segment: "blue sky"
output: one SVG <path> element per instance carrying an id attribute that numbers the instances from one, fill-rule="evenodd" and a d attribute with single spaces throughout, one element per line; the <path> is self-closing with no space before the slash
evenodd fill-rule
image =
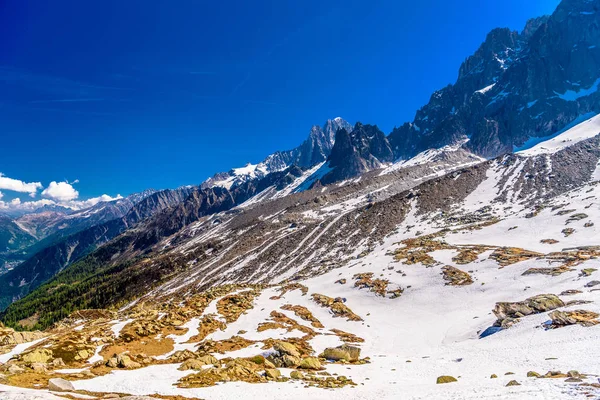
<path id="1" fill-rule="evenodd" d="M 73 201 L 103 195 L 124 195 L 147 188 L 166 188 L 199 183 L 214 173 L 260 160 L 273 151 L 296 147 L 307 135 L 311 126 L 339 115 L 352 122 L 374 123 L 387 133 L 395 126 L 410 120 L 433 91 L 455 81 L 460 63 L 477 48 L 491 29 L 500 26 L 520 30 L 528 18 L 552 12 L 559 0 L 435 0 L 411 1 L 391 0 L 219 1 L 110 0 L 33 2 L 10 0 L 0 2 L 0 129 L 2 133 L 0 172 L 6 178 L 41 185 L 34 200 L 53 182 L 70 184 L 78 192 Z M 0 176 L 0 189 L 6 202 L 18 196 L 22 201 L 32 200 L 28 193 L 3 188 Z"/>

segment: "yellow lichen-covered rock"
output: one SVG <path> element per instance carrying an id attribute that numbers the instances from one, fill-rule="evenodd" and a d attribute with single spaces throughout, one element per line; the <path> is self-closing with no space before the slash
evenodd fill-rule
<path id="1" fill-rule="evenodd" d="M 303 369 L 315 370 L 319 370 L 323 367 L 317 357 L 309 357 L 305 358 L 304 358 L 298 366 L 298 368 Z"/>
<path id="2" fill-rule="evenodd" d="M 287 354 L 281 357 L 281 361 L 282 365 L 283 366 L 287 368 L 293 368 L 299 365 L 302 361 L 303 360 L 299 357 L 292 356 Z"/>
<path id="3" fill-rule="evenodd" d="M 347 345 L 343 345 L 333 348 L 326 348 L 322 354 L 318 357 L 324 358 L 335 361 L 357 361 L 360 356 L 360 348 L 352 346 Z"/>
<path id="4" fill-rule="evenodd" d="M 274 368 L 269 368 L 265 370 L 265 376 L 269 379 L 273 379 L 275 380 L 281 377 L 281 373 L 278 369 Z"/>
<path id="5" fill-rule="evenodd" d="M 223 366 L 204 369 L 195 374 L 189 375 L 183 378 L 179 381 L 178 386 L 183 388 L 198 387 L 205 387 L 214 385 L 218 382 L 242 381 L 252 383 L 267 382 L 267 378 L 258 372 L 263 368 L 261 366 L 246 359 L 233 359 Z"/>
<path id="6" fill-rule="evenodd" d="M 302 372 L 294 370 L 290 373 L 290 377 L 293 379 L 302 379 L 304 378 L 304 374 Z"/>
<path id="7" fill-rule="evenodd" d="M 560 311 L 556 310 L 549 314 L 552 321 L 552 327 L 560 327 L 570 325 L 578 324 L 584 326 L 592 326 L 598 324 L 600 321 L 598 321 L 599 314 L 594 312 L 583 310 L 564 311 Z"/>
<path id="8" fill-rule="evenodd" d="M 206 364 L 203 362 L 197 359 L 188 359 L 182 363 L 178 369 L 182 371 L 189 370 L 201 370 Z"/>
<path id="9" fill-rule="evenodd" d="M 44 348 L 36 349 L 32 351 L 24 354 L 20 356 L 20 360 L 27 363 L 46 363 L 53 358 L 53 354 L 52 350 Z"/>
<path id="10" fill-rule="evenodd" d="M 436 381 L 437 384 L 442 384 L 454 382 L 457 382 L 457 379 L 451 376 L 443 375 L 445 376 L 439 376 Z"/>
<path id="11" fill-rule="evenodd" d="M 283 355 L 285 354 L 296 357 L 300 357 L 300 353 L 296 347 L 296 346 L 288 342 L 282 341 L 277 341 L 274 345 L 274 349 Z"/>

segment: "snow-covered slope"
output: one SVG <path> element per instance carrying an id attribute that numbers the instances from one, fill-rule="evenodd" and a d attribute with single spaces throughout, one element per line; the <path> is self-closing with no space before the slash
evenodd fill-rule
<path id="1" fill-rule="evenodd" d="M 517 152 L 517 154 L 525 156 L 530 156 L 542 154 L 552 154 L 566 147 L 568 147 L 590 138 L 600 135 L 600 115 L 596 115 L 550 138 L 537 144 L 530 148 Z"/>
<path id="2" fill-rule="evenodd" d="M 464 167 L 485 161 L 485 159 L 468 152 L 462 148 L 468 141 L 468 139 L 457 142 L 453 145 L 444 146 L 438 149 L 430 149 L 420 153 L 410 159 L 397 161 L 388 167 L 383 169 L 381 174 L 387 174 L 393 171 L 419 165 L 445 162 L 435 167 L 440 176 L 453 170 L 459 168 Z"/>

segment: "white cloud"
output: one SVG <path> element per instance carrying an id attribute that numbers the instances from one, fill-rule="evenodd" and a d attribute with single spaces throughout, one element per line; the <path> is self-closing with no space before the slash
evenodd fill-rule
<path id="1" fill-rule="evenodd" d="M 92 198 L 82 201 L 71 201 L 61 204 L 63 206 L 78 210 L 91 207 L 101 202 L 108 202 L 124 198 L 119 194 L 114 197 L 104 194 L 98 197 Z"/>
<path id="2" fill-rule="evenodd" d="M 55 205 L 65 207 L 74 210 L 82 210 L 96 205 L 101 202 L 109 202 L 124 198 L 119 194 L 114 197 L 106 194 L 96 197 L 78 201 L 79 192 L 72 186 L 80 181 L 76 180 L 72 182 L 65 181 L 61 182 L 52 181 L 41 193 L 44 199 L 33 201 L 22 201 L 18 196 L 9 201 L 2 201 L 3 193 L 0 191 L 0 210 L 13 211 L 29 212 L 46 205 Z M 0 173 L 0 189 L 17 190 L 28 194 L 33 198 L 36 194 L 37 190 L 42 188 L 41 184 L 35 183 L 27 183 L 4 177 Z M 34 190 L 29 192 L 23 189 Z"/>
<path id="3" fill-rule="evenodd" d="M 20 180 L 15 179 L 7 177 L 4 174 L 0 173 L 0 189 L 8 190 L 13 191 L 24 193 L 29 193 L 33 198 L 37 192 L 37 190 L 42 188 L 42 184 L 39 182 L 35 182 L 27 183 Z"/>
<path id="4" fill-rule="evenodd" d="M 21 202 L 20 198 L 15 198 L 9 202 L 1 201 L 0 199 L 0 210 L 13 211 L 33 211 L 45 205 L 52 205 L 56 204 L 53 200 L 43 199 L 35 201 L 31 201 Z"/>
<path id="5" fill-rule="evenodd" d="M 108 202 L 118 200 L 123 198 L 120 194 L 114 197 L 104 194 L 100 196 L 80 201 L 76 200 L 66 201 L 56 201 L 49 199 L 42 199 L 35 201 L 21 201 L 20 198 L 15 198 L 10 201 L 1 201 L 2 195 L 0 192 L 0 210 L 11 211 L 17 211 L 30 212 L 46 205 L 55 205 L 71 209 L 77 211 L 89 208 L 101 202 Z"/>
<path id="6" fill-rule="evenodd" d="M 47 188 L 42 191 L 42 196 L 61 202 L 65 202 L 77 199 L 79 195 L 79 192 L 73 188 L 71 184 L 67 182 L 60 182 L 52 181 Z"/>

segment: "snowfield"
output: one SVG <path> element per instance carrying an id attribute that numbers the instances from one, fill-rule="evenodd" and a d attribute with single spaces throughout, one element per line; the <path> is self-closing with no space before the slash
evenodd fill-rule
<path id="1" fill-rule="evenodd" d="M 596 136 L 600 134 L 600 114 L 586 120 L 550 139 L 542 142 L 526 150 L 520 151 L 516 153 L 525 156 L 532 156 L 542 154 L 548 154 L 555 153 L 560 150 L 584 140 Z"/>
<path id="2" fill-rule="evenodd" d="M 254 384 L 233 382 L 205 388 L 187 389 L 178 388 L 172 385 L 190 372 L 177 370 L 179 364 L 158 365 L 130 371 L 115 371 L 109 375 L 74 382 L 76 388 L 82 390 L 150 395 L 154 394 L 212 399 L 232 399 L 243 393 L 249 398 L 330 399 L 473 399 L 482 398 L 543 399 L 585 398 L 584 390 L 575 383 L 569 385 L 558 379 L 526 378 L 527 371 L 539 372 L 576 370 L 589 376 L 587 382 L 595 383 L 600 373 L 600 327 L 571 326 L 547 330 L 541 325 L 549 320 L 548 312 L 527 316 L 514 326 L 480 340 L 479 334 L 494 323 L 493 309 L 496 302 L 519 301 L 538 294 L 559 294 L 567 290 L 582 290 L 581 294 L 561 297 L 565 300 L 584 300 L 592 303 L 563 307 L 564 311 L 581 308 L 600 313 L 600 293 L 584 286 L 595 278 L 580 276 L 580 270 L 590 268 L 600 269 L 600 259 L 590 259 L 559 276 L 523 275 L 528 268 L 554 265 L 546 261 L 531 259 L 500 268 L 489 256 L 491 251 L 483 253 L 469 265 L 458 265 L 451 259 L 458 254 L 456 250 L 439 250 L 429 253 L 439 264 L 430 267 L 422 264 L 405 265 L 395 261 L 389 251 L 399 246 L 398 241 L 414 236 L 400 228 L 398 234 L 391 236 L 367 256 L 320 276 L 302 281 L 310 293 L 321 293 L 347 299 L 346 304 L 365 321 L 355 322 L 338 318 L 297 290 L 287 293 L 279 300 L 270 299 L 278 293 L 273 289 L 265 290 L 255 301 L 254 307 L 225 329 L 209 336 L 215 340 L 224 340 L 243 330 L 248 332 L 243 337 L 254 340 L 266 339 L 265 333 L 279 339 L 301 336 L 283 331 L 256 332 L 257 326 L 284 303 L 305 306 L 326 328 L 315 330 L 324 334 L 311 340 L 311 344 L 317 354 L 326 348 L 342 344 L 338 337 L 326 334 L 333 327 L 366 339 L 361 345 L 362 357 L 370 357 L 370 365 L 327 365 L 327 372 L 348 376 L 359 385 L 332 390 L 309 388 L 294 380 L 283 383 Z M 470 245 L 512 246 L 547 253 L 575 246 L 598 245 L 600 238 L 596 227 L 583 228 L 584 220 L 568 224 L 578 230 L 589 229 L 584 233 L 576 233 L 566 238 L 560 233 L 569 215 L 558 216 L 548 209 L 533 218 L 524 218 L 524 212 L 518 212 L 497 223 L 478 230 L 457 231 L 446 235 L 444 240 L 453 245 Z M 354 273 L 371 272 L 405 289 L 404 293 L 397 299 L 384 298 L 352 285 Z M 571 208 L 586 209 L 590 220 L 598 222 L 600 215 L 600 187 L 593 185 L 556 199 L 556 204 L 569 199 Z M 444 264 L 470 271 L 474 284 L 459 287 L 446 285 L 440 273 Z M 214 354 L 219 357 L 247 357 L 259 354 L 269 355 L 257 345 L 229 354 Z M 457 383 L 438 385 L 435 380 L 442 375 L 451 375 L 458 379 Z M 412 213 L 403 225 L 424 223 Z M 542 244 L 539 240 L 548 236 L 561 240 L 555 244 Z M 522 385 L 505 387 L 513 378 Z M 348 279 L 345 285 L 334 283 L 341 278 Z M 425 233 L 433 232 L 436 228 L 424 226 Z M 284 311 L 291 319 L 295 314 Z M 498 379 L 489 379 L 493 373 Z"/>

